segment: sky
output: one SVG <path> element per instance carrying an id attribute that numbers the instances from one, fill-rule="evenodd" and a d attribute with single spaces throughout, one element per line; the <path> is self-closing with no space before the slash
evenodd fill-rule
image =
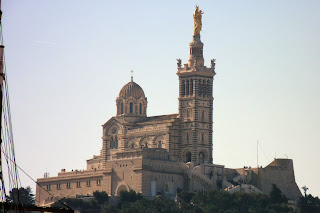
<path id="1" fill-rule="evenodd" d="M 209 66 L 212 58 L 216 58 L 216 74 L 213 86 L 214 103 L 213 108 L 213 162 L 231 168 L 257 165 L 257 140 L 259 144 L 258 155 L 258 164 L 265 167 L 276 157 L 293 159 L 296 179 L 299 188 L 306 185 L 313 196 L 320 196 L 319 176 L 320 124 L 320 12 L 320 1 L 275 0 L 263 1 L 236 0 L 222 1 L 213 0 L 207 1 L 136 1 L 30 0 L 2 0 L 2 24 L 13 128 L 17 164 L 35 179 L 42 177 L 46 171 L 53 177 L 62 169 L 85 169 L 87 159 L 99 154 L 102 144 L 102 125 L 116 114 L 116 99 L 122 86 L 129 82 L 132 69 L 135 82 L 143 88 L 148 100 L 148 116 L 178 113 L 178 83 L 176 59 L 181 58 L 186 63 L 193 31 L 193 12 L 196 4 L 204 11 L 201 39 L 204 44 L 205 65 Z M 20 171 L 22 186 L 31 186 L 35 192 L 35 184 Z"/>

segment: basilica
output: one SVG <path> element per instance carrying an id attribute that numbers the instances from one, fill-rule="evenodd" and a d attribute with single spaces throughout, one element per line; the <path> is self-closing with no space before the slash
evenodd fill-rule
<path id="1" fill-rule="evenodd" d="M 83 197 L 92 196 L 94 191 L 105 191 L 112 196 L 117 196 L 123 190 L 133 190 L 151 198 L 159 194 L 174 198 L 178 189 L 194 191 L 214 189 L 219 190 L 226 190 L 231 192 L 242 191 L 262 193 L 268 193 L 271 189 L 272 184 L 276 184 L 290 200 L 297 200 L 301 195 L 294 178 L 293 163 L 291 159 L 276 159 L 265 168 L 244 168 L 234 169 L 226 168 L 222 165 L 213 164 L 212 148 L 213 116 L 213 82 L 215 74 L 215 59 L 211 59 L 211 67 L 204 66 L 203 45 L 200 38 L 202 11 L 197 7 L 194 13 L 194 33 L 190 45 L 190 55 L 187 63 L 182 64 L 181 60 L 177 59 L 177 73 L 179 81 L 178 113 L 172 114 L 147 117 L 147 110 L 148 101 L 143 90 L 133 79 L 123 86 L 116 100 L 116 115 L 108 120 L 102 127 L 102 147 L 100 153 L 87 160 L 87 169 L 81 170 L 67 171 L 63 168 L 56 177 L 37 178 L 36 204 L 43 206 L 52 204 L 55 200 L 53 196 L 58 198 L 69 197 Z"/>

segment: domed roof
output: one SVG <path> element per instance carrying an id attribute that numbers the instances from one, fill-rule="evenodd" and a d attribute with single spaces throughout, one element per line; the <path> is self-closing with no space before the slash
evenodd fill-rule
<path id="1" fill-rule="evenodd" d="M 120 89 L 119 98 L 124 98 L 135 97 L 133 98 L 139 99 L 141 97 L 145 97 L 145 95 L 143 89 L 137 84 L 131 80 L 130 82 L 123 86 L 121 90 Z"/>

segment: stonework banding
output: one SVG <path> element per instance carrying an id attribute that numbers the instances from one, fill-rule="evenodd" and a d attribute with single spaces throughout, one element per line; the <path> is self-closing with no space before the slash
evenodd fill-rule
<path id="1" fill-rule="evenodd" d="M 177 188 L 193 191 L 214 189 L 232 191 L 240 188 L 230 186 L 236 183 L 248 184 L 255 192 L 264 193 L 269 193 L 273 183 L 288 197 L 286 198 L 297 201 L 301 195 L 294 178 L 293 163 L 291 159 L 276 159 L 265 168 L 241 168 L 237 169 L 227 168 L 223 165 L 214 164 L 212 151 L 213 143 L 212 139 L 213 129 L 213 82 L 215 74 L 215 59 L 211 60 L 210 67 L 204 66 L 203 45 L 200 38 L 202 11 L 197 8 L 195 12 L 198 18 L 200 13 L 200 22 L 195 25 L 194 34 L 190 43 L 190 55 L 187 63 L 183 64 L 181 60 L 177 59 L 177 73 L 179 80 L 179 103 L 176 114 L 172 114 L 156 116 L 147 116 L 147 98 L 143 90 L 132 78 L 120 91 L 116 101 L 116 114 L 102 125 L 102 144 L 100 153 L 87 160 L 87 167 L 83 170 L 66 171 L 62 169 L 58 176 L 37 179 L 37 183 L 44 188 L 37 186 L 36 191 L 36 205 L 47 206 L 56 201 L 52 198 L 93 196 L 94 191 L 105 191 L 110 195 L 118 196 L 121 190 L 134 190 L 142 194 L 146 197 L 152 198 L 159 194 L 175 199 Z M 49 195 L 46 191 L 50 191 Z"/>

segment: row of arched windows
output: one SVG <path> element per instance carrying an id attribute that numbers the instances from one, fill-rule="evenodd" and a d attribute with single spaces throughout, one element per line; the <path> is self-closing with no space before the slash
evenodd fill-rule
<path id="1" fill-rule="evenodd" d="M 111 150 L 112 149 L 118 149 L 118 140 L 117 136 L 113 136 L 115 137 L 112 137 L 110 145 Z"/>
<path id="2" fill-rule="evenodd" d="M 200 143 L 203 144 L 205 143 L 205 133 L 199 133 L 200 135 Z M 187 132 L 186 135 L 186 141 L 187 143 L 191 142 L 191 137 L 189 132 Z"/>
<path id="3" fill-rule="evenodd" d="M 202 97 L 210 97 L 212 88 L 211 85 L 210 80 L 199 80 L 189 79 L 187 80 L 183 80 L 181 84 L 181 90 L 182 96 L 193 96 L 195 92 L 194 91 L 194 87 L 195 89 L 197 85 L 198 87 L 198 95 Z"/>
<path id="4" fill-rule="evenodd" d="M 198 162 L 199 164 L 204 163 L 207 159 L 206 160 L 206 155 L 202 150 L 200 153 L 199 151 L 197 158 L 198 156 Z M 191 162 L 192 160 L 192 155 L 190 151 L 188 151 L 185 153 L 184 160 L 186 163 L 188 162 Z"/>
<path id="5" fill-rule="evenodd" d="M 132 102 L 130 102 L 129 107 L 129 114 L 134 114 L 134 103 Z M 123 101 L 120 105 L 120 114 L 124 114 L 124 104 Z M 142 103 L 139 103 L 139 115 L 142 115 L 143 113 L 143 108 Z"/>
<path id="6" fill-rule="evenodd" d="M 208 80 L 209 81 L 204 80 L 200 80 L 199 83 L 199 87 L 198 92 L 199 96 L 206 97 L 208 97 L 210 92 L 211 87 L 210 86 L 210 81 Z"/>
<path id="7" fill-rule="evenodd" d="M 164 143 L 160 140 L 156 143 L 156 146 L 152 145 L 152 148 L 163 148 Z M 145 141 L 141 143 L 140 145 L 141 149 L 143 147 L 148 148 L 148 143 L 149 142 Z M 131 143 L 129 141 L 128 148 L 136 148 L 136 144 L 134 143 L 135 142 Z"/>

